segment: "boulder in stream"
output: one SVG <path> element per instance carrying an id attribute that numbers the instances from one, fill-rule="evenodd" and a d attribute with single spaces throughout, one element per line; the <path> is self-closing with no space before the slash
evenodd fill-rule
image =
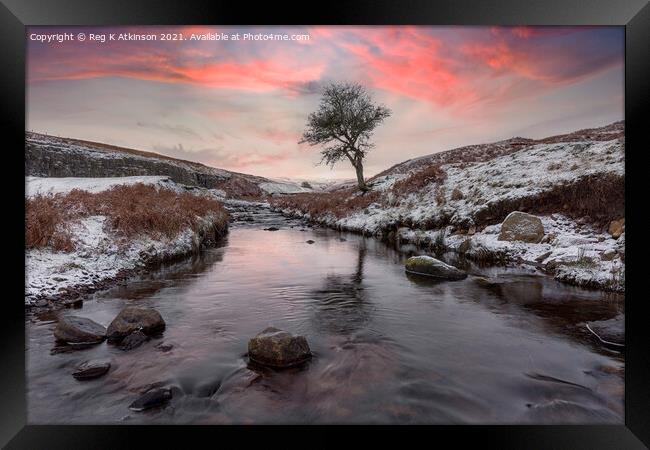
<path id="1" fill-rule="evenodd" d="M 148 391 L 135 400 L 128 408 L 134 411 L 142 411 L 166 404 L 172 397 L 171 389 L 165 388 L 156 388 Z"/>
<path id="2" fill-rule="evenodd" d="M 166 342 L 161 342 L 155 346 L 156 350 L 163 352 L 167 352 L 171 351 L 174 347 L 174 345 Z"/>
<path id="3" fill-rule="evenodd" d="M 308 343 L 304 336 L 295 336 L 288 332 L 272 327 L 268 327 L 248 342 L 248 356 L 252 362 L 275 368 L 284 368 L 298 365 L 305 362 L 310 359 L 312 355 Z"/>
<path id="4" fill-rule="evenodd" d="M 146 335 L 151 336 L 164 330 L 166 325 L 160 314 L 154 309 L 150 307 L 129 306 L 123 309 L 110 324 L 107 331 L 108 339 L 113 342 L 120 341 L 135 331 L 140 331 Z"/>
<path id="5" fill-rule="evenodd" d="M 623 313 L 613 318 L 606 320 L 588 322 L 587 325 L 588 329 L 597 339 L 603 345 L 610 348 L 623 348 L 625 344 L 625 322 Z"/>
<path id="6" fill-rule="evenodd" d="M 448 280 L 460 280 L 466 278 L 467 274 L 463 271 L 430 256 L 414 256 L 407 259 L 405 265 L 405 269 L 407 273 L 426 276 Z"/>
<path id="7" fill-rule="evenodd" d="M 142 332 L 138 330 L 133 332 L 124 338 L 121 343 L 120 348 L 125 351 L 131 350 L 140 346 L 149 340 L 149 337 Z"/>
<path id="8" fill-rule="evenodd" d="M 77 367 L 75 371 L 72 374 L 73 377 L 78 380 L 85 380 L 94 379 L 102 376 L 108 372 L 112 364 L 106 361 L 92 360 L 84 363 Z"/>
<path id="9" fill-rule="evenodd" d="M 65 316 L 60 318 L 54 331 L 54 335 L 57 341 L 69 344 L 93 344 L 102 342 L 105 338 L 107 332 L 105 327 L 98 323 L 88 318 L 73 316 Z"/>

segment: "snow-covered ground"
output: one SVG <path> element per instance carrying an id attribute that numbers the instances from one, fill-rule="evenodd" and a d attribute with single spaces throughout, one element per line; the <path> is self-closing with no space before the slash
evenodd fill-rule
<path id="1" fill-rule="evenodd" d="M 300 182 L 280 181 L 270 181 L 257 184 L 265 193 L 273 195 L 274 194 L 293 194 L 298 193 L 313 192 L 312 188 L 301 186 Z"/>
<path id="2" fill-rule="evenodd" d="M 70 224 L 70 230 L 75 247 L 73 252 L 55 252 L 48 248 L 27 250 L 25 255 L 26 271 L 26 280 L 25 299 L 26 305 L 47 306 L 48 300 L 54 300 L 70 292 L 82 292 L 86 289 L 91 289 L 114 279 L 123 273 L 139 269 L 154 261 L 164 261 L 195 251 L 201 244 L 199 234 L 188 228 L 172 239 L 163 238 L 155 239 L 144 235 L 133 239 L 121 237 L 112 232 L 105 216 L 90 216 Z M 93 192 L 98 192 L 119 184 L 131 184 L 139 182 L 158 185 L 160 188 L 181 191 L 188 188 L 177 185 L 165 177 L 83 178 L 45 178 L 27 177 L 26 181 L 27 189 L 26 195 L 64 193 L 76 188 Z M 201 195 L 210 195 L 217 199 L 221 198 L 218 190 L 192 189 Z M 220 218 L 204 217 L 203 221 L 206 228 Z"/>
<path id="3" fill-rule="evenodd" d="M 438 233 L 444 233 L 446 245 L 453 250 L 465 239 L 470 239 L 473 250 L 487 252 L 509 261 L 531 261 L 545 265 L 559 279 L 577 284 L 616 290 L 624 290 L 624 234 L 617 241 L 607 233 L 557 214 L 542 217 L 547 243 L 530 244 L 497 240 L 500 224 L 483 227 L 495 210 L 506 207 L 516 210 L 519 203 L 534 201 L 546 193 L 597 177 L 609 177 L 622 180 L 624 176 L 624 142 L 620 137 L 623 124 L 612 124 L 602 130 L 619 129 L 619 133 L 599 134 L 597 139 L 589 140 L 579 133 L 559 139 L 549 138 L 540 141 L 512 140 L 468 148 L 484 150 L 493 144 L 495 157 L 445 164 L 444 155 L 436 155 L 435 160 L 446 171 L 446 179 L 432 182 L 407 194 L 396 194 L 392 186 L 423 168 L 420 160 L 412 160 L 396 167 L 368 182 L 372 190 L 380 192 L 379 199 L 362 210 L 353 211 L 343 217 L 329 216 L 311 217 L 298 209 L 284 208 L 283 214 L 305 217 L 330 227 L 376 235 L 400 228 L 400 239 L 426 244 Z M 473 230 L 472 236 L 451 234 L 458 231 Z M 516 142 L 516 147 L 507 149 L 508 142 Z M 560 212 L 564 205 L 557 205 Z"/>
<path id="4" fill-rule="evenodd" d="M 346 180 L 316 180 L 302 179 L 280 178 L 276 178 L 267 182 L 257 184 L 265 193 L 273 195 L 276 194 L 283 195 L 290 194 L 316 192 L 325 192 L 342 187 L 346 187 L 356 183 L 356 181 Z"/>
<path id="5" fill-rule="evenodd" d="M 624 288 L 624 263 L 620 256 L 625 252 L 625 232 L 617 239 L 587 225 L 580 225 L 560 213 L 541 217 L 546 237 L 539 243 L 530 243 L 499 240 L 500 224 L 485 227 L 482 231 L 471 234 L 452 234 L 449 229 L 431 230 L 415 230 L 408 228 L 398 228 L 397 238 L 402 242 L 411 243 L 424 247 L 431 247 L 442 244 L 446 249 L 464 254 L 468 257 L 479 260 L 486 259 L 508 263 L 532 265 L 552 273 L 556 279 L 577 285 L 623 292 Z"/>
<path id="6" fill-rule="evenodd" d="M 26 179 L 26 196 L 31 197 L 37 195 L 41 195 L 65 193 L 69 192 L 74 189 L 84 190 L 93 193 L 101 192 L 117 185 L 130 185 L 141 183 L 149 185 L 153 185 L 175 187 L 174 183 L 167 176 L 141 176 L 119 177 L 95 178 L 66 177 L 58 178 L 54 178 L 32 177 L 28 176 Z"/>
<path id="7" fill-rule="evenodd" d="M 624 145 L 617 140 L 600 142 L 582 142 L 534 145 L 513 153 L 463 167 L 462 163 L 443 166 L 448 178 L 441 184 L 431 183 L 421 190 L 398 199 L 388 191 L 385 198 L 387 205 L 380 204 L 370 205 L 368 213 L 362 211 L 339 220 L 335 225 L 363 230 L 372 233 L 400 221 L 409 220 L 416 224 L 424 221 L 437 222 L 449 222 L 462 226 L 471 226 L 481 213 L 502 202 L 514 202 L 539 195 L 558 186 L 570 184 L 591 175 L 607 173 L 620 176 L 624 175 Z M 378 178 L 373 185 L 373 189 L 386 191 L 398 181 L 403 179 L 413 172 L 391 174 Z M 438 200 L 441 196 L 444 200 L 441 205 Z"/>
<path id="8" fill-rule="evenodd" d="M 30 197 L 41 195 L 67 193 L 75 189 L 81 190 L 93 193 L 98 193 L 118 185 L 131 185 L 139 183 L 147 185 L 152 185 L 178 192 L 191 190 L 195 193 L 211 196 L 218 200 L 224 200 L 227 194 L 222 190 L 218 189 L 208 189 L 190 186 L 180 185 L 172 181 L 170 177 L 166 176 L 139 176 L 117 177 L 90 178 L 78 177 L 62 177 L 58 178 L 42 177 L 25 177 L 26 182 L 25 196 Z"/>

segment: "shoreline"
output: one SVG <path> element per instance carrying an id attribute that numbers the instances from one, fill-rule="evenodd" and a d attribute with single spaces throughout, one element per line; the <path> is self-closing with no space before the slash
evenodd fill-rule
<path id="1" fill-rule="evenodd" d="M 171 181 L 166 177 L 149 177 L 102 178 L 80 179 L 42 178 L 27 177 L 26 203 L 28 208 L 43 208 L 45 221 L 32 220 L 32 245 L 25 249 L 25 308 L 51 308 L 73 305 L 82 297 L 110 287 L 119 282 L 151 268 L 195 254 L 205 247 L 214 246 L 227 235 L 229 215 L 223 208 L 222 200 L 217 191 L 188 189 Z M 59 241 L 63 235 L 67 246 L 57 249 L 52 238 L 58 233 Z M 96 201 L 97 194 L 108 200 L 107 204 Z M 181 208 L 176 215 L 170 209 Z M 157 200 L 160 195 L 160 204 L 150 205 Z"/>
<path id="2" fill-rule="evenodd" d="M 193 244 L 189 249 L 171 246 L 159 252 L 152 246 L 140 252 L 137 260 L 124 262 L 132 266 L 118 269 L 114 274 L 88 282 L 80 281 L 56 288 L 56 292 L 51 294 L 42 291 L 36 294 L 25 296 L 25 307 L 28 312 L 56 310 L 61 308 L 74 307 L 84 300 L 86 296 L 115 287 L 125 281 L 159 268 L 165 265 L 175 263 L 192 256 L 198 255 L 203 249 L 216 247 L 227 238 L 228 224 L 222 233 L 218 233 L 216 227 L 217 219 L 210 222 L 206 222 L 205 230 L 212 229 L 215 233 L 212 237 L 207 233 L 197 233 L 192 236 Z M 153 249 L 153 253 L 146 251 Z"/>
<path id="3" fill-rule="evenodd" d="M 566 245 L 553 246 L 550 242 L 533 244 L 520 242 L 500 241 L 496 238 L 500 224 L 489 225 L 470 234 L 466 229 L 461 232 L 451 232 L 452 227 L 427 230 L 399 227 L 388 230 L 378 230 L 373 233 L 361 226 L 357 227 L 345 223 L 345 218 L 339 219 L 328 217 L 315 219 L 297 210 L 285 209 L 271 205 L 271 210 L 280 213 L 286 217 L 299 218 L 335 230 L 350 232 L 379 239 L 389 245 L 412 244 L 419 250 L 436 254 L 451 252 L 462 256 L 469 260 L 503 267 L 532 266 L 558 281 L 578 287 L 622 294 L 625 294 L 624 263 L 620 263 L 602 260 L 602 254 L 613 250 L 624 255 L 625 232 L 616 240 L 592 229 L 591 233 L 585 235 L 580 232 L 581 227 L 573 220 L 560 214 L 551 214 L 547 216 L 539 216 L 548 227 L 554 221 L 556 226 L 550 229 L 563 228 L 566 233 L 557 237 Z M 612 270 L 616 272 L 610 278 L 607 273 Z M 586 249 L 585 254 L 580 255 L 581 248 Z"/>

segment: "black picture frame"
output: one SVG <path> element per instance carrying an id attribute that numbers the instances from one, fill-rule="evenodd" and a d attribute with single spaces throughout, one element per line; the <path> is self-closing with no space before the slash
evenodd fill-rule
<path id="1" fill-rule="evenodd" d="M 414 431 L 433 446 L 450 438 L 455 445 L 471 442 L 498 448 L 644 448 L 650 444 L 650 409 L 648 329 L 645 325 L 644 302 L 648 301 L 641 295 L 643 242 L 643 202 L 633 198 L 644 194 L 642 173 L 644 153 L 649 149 L 647 128 L 643 119 L 648 116 L 648 95 L 650 91 L 650 6 L 646 0 L 558 0 L 546 1 L 528 0 L 447 0 L 434 2 L 425 0 L 359 0 L 352 2 L 301 3 L 285 2 L 249 2 L 148 0 L 0 0 L 1 110 L 5 130 L 2 149 L 5 162 L 2 181 L 5 204 L 5 282 L 2 319 L 2 368 L 0 372 L 0 444 L 12 448 L 129 448 L 137 446 L 136 439 L 146 439 L 148 446 L 171 443 L 180 438 L 180 442 L 210 442 L 226 446 L 224 436 L 235 434 L 247 439 L 260 432 L 271 442 L 288 442 L 291 435 L 298 444 L 304 439 L 324 445 L 333 431 L 351 431 L 351 427 L 303 427 L 297 430 L 284 427 L 246 428 L 241 427 L 93 426 L 35 426 L 26 424 L 24 297 L 24 174 L 20 168 L 24 161 L 25 99 L 25 25 L 230 24 L 417 24 L 440 25 L 621 25 L 626 29 L 625 82 L 626 160 L 626 219 L 627 243 L 626 256 L 630 261 L 626 268 L 625 426 L 505 426 L 363 427 L 362 431 L 383 439 L 389 434 L 403 444 Z"/>

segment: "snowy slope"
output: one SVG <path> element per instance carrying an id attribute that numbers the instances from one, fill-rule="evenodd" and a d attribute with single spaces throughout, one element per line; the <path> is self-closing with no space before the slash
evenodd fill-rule
<path id="1" fill-rule="evenodd" d="M 517 138 L 492 144 L 476 145 L 411 160 L 393 167 L 369 181 L 370 188 L 380 194 L 377 201 L 362 209 L 351 211 L 341 218 L 331 214 L 312 218 L 298 207 L 278 207 L 285 214 L 305 217 L 331 227 L 375 235 L 397 234 L 394 238 L 427 246 L 443 240 L 448 249 L 457 250 L 462 242 L 469 239 L 474 252 L 467 255 L 477 257 L 488 254 L 497 260 L 520 261 L 551 268 L 557 278 L 577 284 L 617 290 L 624 290 L 624 234 L 616 241 L 600 226 L 594 225 L 598 217 L 571 218 L 565 208 L 593 201 L 582 194 L 584 186 L 599 185 L 617 190 L 602 192 L 621 202 L 612 209 L 623 212 L 623 187 L 625 171 L 623 124 L 619 122 L 605 127 L 537 140 Z M 529 244 L 497 240 L 500 223 L 507 213 L 523 207 L 529 210 L 549 210 L 542 213 L 547 240 L 545 244 Z M 395 191 L 396 182 L 406 179 L 433 165 L 441 166 L 446 176 L 407 192 Z M 579 197 L 574 205 L 559 204 L 563 192 Z"/>
<path id="2" fill-rule="evenodd" d="M 112 232 L 105 216 L 89 216 L 68 225 L 76 249 L 71 252 L 56 252 L 48 248 L 26 250 L 25 257 L 26 270 L 25 303 L 29 306 L 51 306 L 67 298 L 75 299 L 77 295 L 100 288 L 124 274 L 140 269 L 150 262 L 169 260 L 195 251 L 201 244 L 199 235 L 188 227 L 172 239 L 141 236 L 131 239 L 119 236 Z M 136 183 L 154 184 L 163 189 L 169 189 L 177 192 L 186 191 L 188 187 L 175 184 L 166 177 L 151 177 L 97 178 L 48 178 L 26 177 L 26 196 L 60 194 L 76 189 L 98 192 L 120 184 L 130 185 Z M 189 188 L 198 195 L 207 195 L 219 200 L 223 198 L 223 192 L 216 190 Z M 204 217 L 202 226 L 210 227 L 213 221 L 224 219 L 219 217 Z"/>
<path id="3" fill-rule="evenodd" d="M 120 177 L 94 178 L 69 177 L 55 178 L 30 177 L 26 177 L 26 196 L 31 197 L 37 195 L 42 195 L 63 193 L 67 193 L 74 189 L 78 189 L 94 193 L 103 191 L 117 185 L 129 185 L 140 183 L 149 185 L 172 186 L 173 182 L 168 177 L 162 176 L 142 176 Z"/>

